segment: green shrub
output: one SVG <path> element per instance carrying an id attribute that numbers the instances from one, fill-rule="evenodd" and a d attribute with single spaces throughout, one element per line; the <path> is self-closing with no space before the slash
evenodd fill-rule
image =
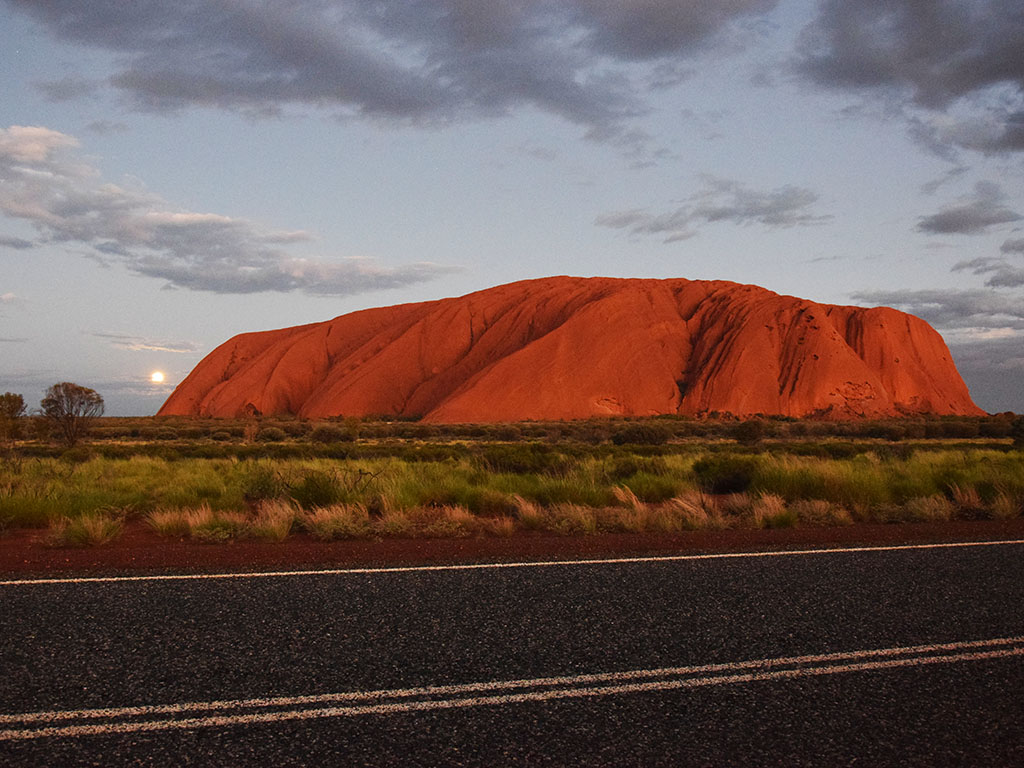
<path id="1" fill-rule="evenodd" d="M 693 472 L 700 487 L 707 492 L 718 494 L 743 493 L 750 489 L 756 476 L 760 462 L 758 457 L 732 454 L 716 454 L 699 459 L 693 465 Z"/>
<path id="2" fill-rule="evenodd" d="M 641 472 L 632 476 L 627 484 L 631 491 L 641 500 L 648 503 L 659 503 L 667 501 L 679 494 L 683 487 L 681 479 Z"/>
<path id="3" fill-rule="evenodd" d="M 745 445 L 753 445 L 759 443 L 766 435 L 766 428 L 764 422 L 758 419 L 750 419 L 742 422 L 736 425 L 731 431 L 732 437 L 738 442 Z"/>
<path id="4" fill-rule="evenodd" d="M 1008 433 L 1011 438 L 1012 436 L 1014 448 L 1024 448 L 1024 416 L 1018 416 L 1011 424 Z"/>
<path id="5" fill-rule="evenodd" d="M 492 432 L 492 438 L 499 441 L 512 442 L 522 439 L 522 431 L 518 426 L 509 424 L 500 424 L 495 426 Z"/>
<path id="6" fill-rule="evenodd" d="M 287 435 L 284 430 L 276 427 L 268 427 L 260 430 L 255 439 L 259 442 L 280 442 L 287 439 Z"/>
<path id="7" fill-rule="evenodd" d="M 611 436 L 611 441 L 616 445 L 663 445 L 672 437 L 672 433 L 666 425 L 655 423 L 635 423 L 616 430 Z"/>
<path id="8" fill-rule="evenodd" d="M 484 447 L 476 461 L 480 467 L 490 472 L 518 474 L 545 474 L 554 475 L 567 471 L 571 464 L 568 459 L 547 445 L 536 443 L 509 445 L 493 445 Z"/>
<path id="9" fill-rule="evenodd" d="M 316 427 L 309 432 L 309 438 L 312 442 L 319 443 L 331 443 L 352 441 L 352 437 L 350 432 L 336 425 L 324 424 Z"/>
<path id="10" fill-rule="evenodd" d="M 261 463 L 252 463 L 245 468 L 241 476 L 242 493 L 246 501 L 251 503 L 279 497 L 284 493 L 284 484 L 279 474 L 272 465 Z"/>
<path id="11" fill-rule="evenodd" d="M 95 457 L 94 453 L 90 448 L 83 446 L 78 446 L 64 450 L 60 454 L 61 461 L 74 465 L 86 463 Z"/>
<path id="12" fill-rule="evenodd" d="M 341 483 L 336 474 L 319 470 L 307 470 L 299 480 L 288 485 L 287 494 L 304 509 L 313 509 L 319 507 L 329 507 L 342 501 L 345 494 Z"/>

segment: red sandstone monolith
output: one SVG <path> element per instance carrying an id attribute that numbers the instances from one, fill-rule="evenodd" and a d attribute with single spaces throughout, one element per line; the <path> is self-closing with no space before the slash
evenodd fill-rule
<path id="1" fill-rule="evenodd" d="M 477 422 L 578 419 L 596 416 L 727 413 L 745 417 L 755 414 L 829 418 L 886 417 L 917 414 L 980 415 L 939 334 L 920 318 L 891 309 L 825 305 L 775 293 L 756 286 L 717 281 L 553 277 L 512 283 L 456 298 L 359 311 L 316 324 L 236 336 L 210 353 L 174 391 L 158 414 L 233 417 L 249 414 L 293 414 L 302 417 L 358 416 L 419 417 L 431 422 Z"/>

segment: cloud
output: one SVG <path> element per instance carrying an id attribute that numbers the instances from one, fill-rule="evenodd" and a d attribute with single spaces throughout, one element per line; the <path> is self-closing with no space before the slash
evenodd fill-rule
<path id="1" fill-rule="evenodd" d="M 21 238 L 2 236 L 0 236 L 0 247 L 18 250 L 26 250 L 34 247 L 34 243 L 28 240 Z"/>
<path id="2" fill-rule="evenodd" d="M 1017 239 L 1009 239 L 1004 242 L 1001 247 L 1001 251 L 1004 253 L 1019 253 L 1024 254 L 1024 238 L 1019 238 Z"/>
<path id="3" fill-rule="evenodd" d="M 199 344 L 189 341 L 177 341 L 155 340 L 135 336 L 97 332 L 92 334 L 94 337 L 106 340 L 114 347 L 130 351 L 149 351 L 185 354 L 192 354 L 200 351 Z"/>
<path id="4" fill-rule="evenodd" d="M 88 130 L 98 135 L 107 135 L 126 132 L 129 129 L 126 123 L 104 120 L 98 120 L 89 123 L 86 127 Z"/>
<path id="5" fill-rule="evenodd" d="M 990 182 L 980 182 L 976 184 L 974 194 L 962 199 L 959 204 L 947 207 L 935 214 L 920 218 L 917 229 L 921 231 L 934 234 L 979 234 L 996 225 L 1017 221 L 1023 218 L 1020 214 L 1001 204 L 1006 198 L 998 184 Z"/>
<path id="6" fill-rule="evenodd" d="M 984 284 L 990 287 L 1002 287 L 1011 288 L 1024 286 L 1024 268 L 1014 267 L 1003 259 L 987 257 L 982 257 L 967 261 L 959 262 L 952 267 L 952 272 L 968 270 L 975 275 L 990 275 Z"/>
<path id="7" fill-rule="evenodd" d="M 37 82 L 36 86 L 44 95 L 47 99 L 53 102 L 63 102 L 94 95 L 98 90 L 101 83 L 76 76 L 68 76 L 58 80 Z"/>
<path id="8" fill-rule="evenodd" d="M 1024 373 L 1024 334 L 990 337 L 960 338 L 947 336 L 947 342 L 960 373 L 969 387 L 972 397 L 978 405 L 991 412 L 1010 410 L 1020 413 L 1024 412 L 1024 402 L 1019 383 L 1021 377 Z"/>
<path id="9" fill-rule="evenodd" d="M 952 160 L 955 156 L 952 148 L 966 149 L 990 155 L 1024 150 L 1024 110 L 1012 111 L 1000 105 L 987 105 L 978 113 L 961 116 L 942 114 L 929 114 L 909 117 L 911 136 L 938 155 Z"/>
<path id="10" fill-rule="evenodd" d="M 604 213 L 595 218 L 595 223 L 600 226 L 627 230 L 634 235 L 664 235 L 666 244 L 696 236 L 696 227 L 701 224 L 724 222 L 745 225 L 757 223 L 775 227 L 786 227 L 817 224 L 829 220 L 829 216 L 815 215 L 808 210 L 818 199 L 817 194 L 806 188 L 787 186 L 772 191 L 752 190 L 735 181 L 704 176 L 704 188 L 686 200 L 684 205 L 667 213 L 655 214 L 639 209 Z"/>
<path id="11" fill-rule="evenodd" d="M 0 343 L 24 343 L 30 340 L 26 337 L 0 337 Z"/>
<path id="12" fill-rule="evenodd" d="M 814 21 L 800 33 L 795 67 L 801 75 L 820 86 L 902 99 L 926 117 L 912 117 L 912 130 L 918 138 L 941 152 L 944 148 L 957 147 L 991 153 L 1024 150 L 1024 58 L 1020 54 L 1024 31 L 1024 18 L 1018 0 L 936 0 L 927 3 L 916 0 L 823 0 Z M 950 118 L 936 116 L 960 111 L 964 114 Z"/>
<path id="13" fill-rule="evenodd" d="M 439 121 L 501 114 L 530 106 L 597 130 L 595 137 L 617 134 L 613 127 L 644 109 L 643 89 L 661 87 L 670 71 L 678 79 L 679 63 L 708 48 L 742 18 L 768 13 L 779 0 L 705 0 L 699 4 L 672 0 L 607 0 L 480 2 L 469 0 L 418 0 L 384 3 L 361 0 L 294 0 L 288 4 L 223 0 L 182 2 L 95 0 L 83 4 L 72 0 L 7 0 L 60 38 L 115 53 L 121 68 L 108 79 L 137 108 L 152 111 L 206 106 L 272 115 L 292 105 L 321 107 L 358 115 L 416 121 Z M 85 90 L 82 81 L 48 85 L 56 95 Z"/>
<path id="14" fill-rule="evenodd" d="M 820 85 L 840 88 L 897 89 L 909 91 L 915 103 L 931 108 L 942 108 L 960 98 L 1001 84 L 1024 90 L 1024 58 L 1019 54 L 1024 34 L 1024 18 L 1018 0 L 976 0 L 970 3 L 954 0 L 934 0 L 925 4 L 915 0 L 824 0 L 815 21 L 803 31 L 799 44 L 799 70 Z"/>
<path id="15" fill-rule="evenodd" d="M 928 290 L 889 290 L 863 291 L 852 294 L 853 300 L 875 306 L 882 305 L 894 307 L 918 316 L 941 329 L 972 328 L 978 329 L 1005 328 L 1024 330 L 1024 301 L 1020 296 L 992 290 L 978 289 L 932 289 Z"/>
<path id="16" fill-rule="evenodd" d="M 0 214 L 29 221 L 39 233 L 36 244 L 50 243 L 84 245 L 105 261 L 118 262 L 136 274 L 164 279 L 170 287 L 222 293 L 247 293 L 265 291 L 300 291 L 313 295 L 344 295 L 423 282 L 453 270 L 430 263 L 415 263 L 393 268 L 380 266 L 367 259 L 350 257 L 331 261 L 293 254 L 290 250 L 314 239 L 307 232 L 271 230 L 244 219 L 180 209 L 138 185 L 120 186 L 105 181 L 96 168 L 74 157 L 71 151 L 78 144 L 74 138 L 43 127 L 14 126 L 0 132 Z"/>

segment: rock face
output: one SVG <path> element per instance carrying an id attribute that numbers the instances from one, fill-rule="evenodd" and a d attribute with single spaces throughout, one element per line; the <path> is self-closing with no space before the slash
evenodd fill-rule
<path id="1" fill-rule="evenodd" d="M 233 417 L 248 414 L 293 414 L 311 418 L 341 415 L 420 416 L 428 422 L 476 422 L 589 418 L 594 416 L 729 413 L 841 418 L 933 414 L 979 414 L 939 334 L 919 318 L 891 309 L 822 305 L 753 286 L 717 281 L 553 277 L 507 284 L 457 298 L 359 311 L 316 324 L 236 336 L 210 353 L 174 391 L 158 414 Z"/>

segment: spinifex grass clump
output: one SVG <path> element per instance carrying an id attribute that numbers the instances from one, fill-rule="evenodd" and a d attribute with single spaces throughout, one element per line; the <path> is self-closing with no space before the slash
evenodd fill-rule
<path id="1" fill-rule="evenodd" d="M 369 515 L 365 506 L 358 504 L 338 504 L 329 506 L 316 508 L 301 515 L 301 526 L 315 538 L 324 541 L 368 537 L 373 531 Z"/>
<path id="2" fill-rule="evenodd" d="M 211 543 L 223 542 L 244 536 L 250 531 L 250 521 L 246 513 L 217 510 L 213 510 L 206 505 L 185 513 L 191 537 L 200 541 Z"/>
<path id="3" fill-rule="evenodd" d="M 272 541 L 283 541 L 289 536 L 296 524 L 300 512 L 291 502 L 284 500 L 270 500 L 263 502 L 259 505 L 255 514 L 249 521 L 248 530 L 253 537 Z"/>
<path id="4" fill-rule="evenodd" d="M 186 510 L 177 508 L 162 508 L 151 511 L 145 518 L 146 523 L 159 535 L 173 537 L 184 537 L 190 535 L 191 529 Z"/>
<path id="5" fill-rule="evenodd" d="M 123 521 L 116 515 L 100 512 L 89 512 L 75 518 L 59 517 L 51 522 L 46 541 L 50 546 L 61 547 L 65 546 L 76 547 L 97 546 L 109 543 L 123 532 Z"/>

